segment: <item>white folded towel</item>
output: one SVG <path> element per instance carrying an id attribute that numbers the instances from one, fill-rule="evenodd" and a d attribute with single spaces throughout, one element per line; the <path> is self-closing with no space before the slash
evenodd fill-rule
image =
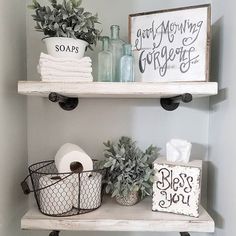
<path id="1" fill-rule="evenodd" d="M 66 62 L 62 62 L 58 63 L 49 61 L 41 61 L 40 59 L 39 64 L 40 67 L 45 67 L 46 69 L 46 67 L 58 69 L 63 70 L 71 70 L 69 69 L 75 70 L 79 70 L 81 68 L 90 68 L 92 67 L 92 63 L 88 62 L 89 63 L 78 63 Z"/>
<path id="2" fill-rule="evenodd" d="M 88 68 L 92 67 L 92 63 L 90 62 L 74 62 L 66 61 L 56 62 L 48 60 L 45 60 L 40 58 L 39 62 L 39 66 L 42 67 L 47 66 L 51 67 L 53 66 L 62 67 L 60 66 L 67 67 L 79 68 L 83 67 L 81 68 L 87 68 L 88 66 Z"/>
<path id="3" fill-rule="evenodd" d="M 72 58 L 58 58 L 51 56 L 47 54 L 41 53 L 40 58 L 42 61 L 45 60 L 46 60 L 54 62 L 66 62 L 81 63 L 91 62 L 89 63 L 93 62 L 92 61 L 90 57 L 84 57 L 80 59 Z"/>
<path id="4" fill-rule="evenodd" d="M 56 58 L 46 54 L 42 53 L 41 53 L 40 57 L 39 64 L 37 67 L 39 75 L 40 73 L 41 75 L 41 80 L 47 82 L 91 82 L 93 81 L 92 72 L 92 62 L 91 58 L 87 57 L 81 58 L 82 59 L 68 58 Z"/>
<path id="5" fill-rule="evenodd" d="M 41 79 L 43 82 L 67 82 L 71 83 L 80 82 L 84 82 L 84 83 L 88 82 L 92 82 L 93 80 L 92 74 L 91 76 L 87 78 L 79 77 L 61 77 L 61 78 L 54 76 L 42 76 Z"/>
<path id="6" fill-rule="evenodd" d="M 91 73 L 75 72 L 68 72 L 53 70 L 49 70 L 42 68 L 41 69 L 40 73 L 42 77 L 43 76 L 47 76 L 68 77 L 76 77 L 74 78 L 78 77 L 87 78 L 91 76 Z"/>
<path id="7" fill-rule="evenodd" d="M 37 66 L 38 71 L 41 75 L 42 71 L 50 71 L 50 73 L 67 72 L 86 73 L 92 73 L 92 67 L 82 67 L 66 66 L 60 66 L 55 64 L 54 66 L 52 63 L 52 65 L 45 63 L 42 64 Z"/>

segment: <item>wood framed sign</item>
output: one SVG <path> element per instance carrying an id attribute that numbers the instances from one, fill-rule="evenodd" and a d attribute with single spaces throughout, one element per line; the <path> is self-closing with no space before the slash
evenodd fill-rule
<path id="1" fill-rule="evenodd" d="M 135 60 L 135 75 L 136 81 L 147 82 L 200 81 L 209 81 L 209 67 L 211 32 L 211 5 L 200 5 L 191 7 L 174 9 L 143 13 L 129 15 L 129 34 Z"/>
<path id="2" fill-rule="evenodd" d="M 152 211 L 167 212 L 195 217 L 199 217 L 199 210 L 201 186 L 201 177 L 202 161 L 194 161 L 187 164 L 175 163 L 168 162 L 160 158 L 154 162 L 155 177 L 155 181 L 153 185 L 153 200 Z"/>

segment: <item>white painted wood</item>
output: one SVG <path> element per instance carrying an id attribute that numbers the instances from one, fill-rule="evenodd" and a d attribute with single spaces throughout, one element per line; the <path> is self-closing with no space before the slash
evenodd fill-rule
<path id="1" fill-rule="evenodd" d="M 21 229 L 42 230 L 58 230 L 81 231 L 149 231 L 168 232 L 172 231 L 177 232 L 214 232 L 214 221 L 202 207 L 200 209 L 200 214 L 199 218 L 195 218 L 186 216 L 182 216 L 173 214 L 153 212 L 151 209 L 151 199 L 148 198 L 134 206 L 128 207 L 121 206 L 109 198 L 105 200 L 102 206 L 97 210 L 87 214 L 64 218 L 52 217 L 48 217 L 41 214 L 36 207 L 31 208 L 21 221 Z"/>
<path id="2" fill-rule="evenodd" d="M 162 158 L 161 160 L 157 159 L 154 163 L 155 177 L 155 181 L 153 185 L 153 203 L 152 207 L 153 211 L 167 212 L 185 215 L 196 217 L 199 217 L 200 194 L 201 190 L 201 180 L 202 160 L 196 160 L 188 163 L 174 162 L 169 162 Z"/>
<path id="3" fill-rule="evenodd" d="M 209 55 L 210 29 L 211 22 L 210 13 L 210 5 L 200 5 L 202 6 L 189 7 L 151 12 L 134 14 L 130 16 L 130 40 L 133 47 L 135 62 L 136 60 L 135 69 L 137 81 L 150 82 L 191 81 L 208 81 Z"/>
<path id="4" fill-rule="evenodd" d="M 45 82 L 23 81 L 18 81 L 18 92 L 25 95 L 44 96 L 44 97 L 48 96 L 50 92 L 55 92 L 60 94 L 69 96 L 73 97 L 86 98 L 153 98 L 168 97 L 182 94 L 187 93 L 191 93 L 195 97 L 207 96 L 216 95 L 218 92 L 218 84 L 214 82 L 189 82 L 167 83 L 104 83 L 100 82 L 84 83 L 53 83 Z"/>
<path id="5" fill-rule="evenodd" d="M 160 164 L 175 165 L 185 166 L 192 167 L 196 167 L 202 169 L 203 161 L 201 160 L 195 160 L 191 161 L 188 163 L 186 163 L 178 161 L 174 163 L 169 161 L 167 161 L 167 158 L 163 156 L 161 156 L 161 157 L 157 159 L 154 163 L 158 163 L 157 162 Z"/>

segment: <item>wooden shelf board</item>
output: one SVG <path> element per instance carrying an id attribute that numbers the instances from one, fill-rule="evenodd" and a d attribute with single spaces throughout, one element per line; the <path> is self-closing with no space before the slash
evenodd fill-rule
<path id="1" fill-rule="evenodd" d="M 56 83 L 29 81 L 18 81 L 18 91 L 20 94 L 47 97 L 51 92 L 55 92 L 69 97 L 90 98 L 155 98 L 168 97 L 182 94 L 187 93 L 191 93 L 195 97 L 210 96 L 218 94 L 218 84 L 214 82 L 195 82 L 161 83 L 104 83 L 100 82 L 82 83 L 64 83 L 54 82 Z"/>
<path id="2" fill-rule="evenodd" d="M 201 206 L 200 217 L 196 218 L 172 214 L 167 213 L 151 212 L 151 199 L 148 198 L 134 206 L 128 207 L 121 206 L 112 200 L 107 198 L 99 209 L 90 213 L 71 217 L 59 218 L 61 217 L 48 217 L 40 213 L 36 207 L 31 208 L 21 221 L 21 225 L 22 229 L 33 230 L 47 230 L 91 231 L 140 231 L 163 232 L 214 232 L 214 221 L 205 210 Z"/>

